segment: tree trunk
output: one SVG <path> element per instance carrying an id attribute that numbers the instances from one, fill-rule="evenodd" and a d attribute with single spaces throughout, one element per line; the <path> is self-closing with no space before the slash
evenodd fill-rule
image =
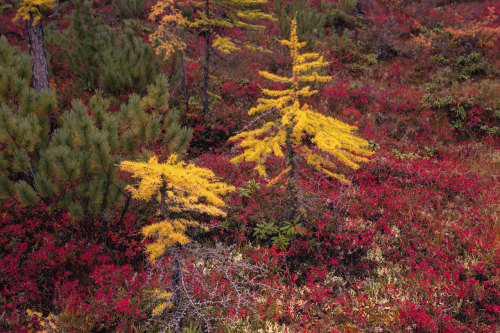
<path id="1" fill-rule="evenodd" d="M 173 320 L 174 321 L 173 332 L 176 333 L 183 333 L 183 313 L 181 310 L 182 295 L 181 286 L 181 271 L 180 258 L 182 245 L 176 245 L 172 255 L 174 259 L 173 265 L 171 273 L 171 282 L 173 303 L 173 307 L 175 312 Z M 167 186 L 167 182 L 162 175 L 162 184 L 160 188 L 160 212 L 162 216 L 165 220 L 169 218 L 167 209 L 166 196 Z"/>
<path id="2" fill-rule="evenodd" d="M 173 298 L 173 308 L 175 312 L 174 319 L 173 317 L 174 323 L 174 327 L 173 329 L 174 333 L 183 333 L 183 317 L 181 309 L 181 303 L 182 299 L 181 296 L 180 283 L 181 275 L 180 277 L 181 269 L 179 258 L 180 254 L 180 246 L 177 246 L 177 250 L 174 254 L 174 260 L 171 275 L 171 279 Z"/>
<path id="3" fill-rule="evenodd" d="M 208 113 L 209 109 L 208 98 L 208 81 L 209 71 L 210 49 L 211 45 L 210 44 L 210 38 L 211 36 L 210 31 L 208 26 L 205 32 L 205 60 L 203 78 L 203 88 L 202 86 L 203 94 L 203 112 L 205 117 Z M 209 18 L 209 0 L 206 0 L 205 5 L 205 14 L 208 20 Z"/>
<path id="4" fill-rule="evenodd" d="M 187 91 L 187 84 L 185 66 L 183 51 L 179 51 L 180 62 L 181 68 L 181 81 L 182 89 L 185 101 L 185 113 L 187 114 L 189 111 L 189 99 Z"/>
<path id="5" fill-rule="evenodd" d="M 32 66 L 32 84 L 34 89 L 40 92 L 49 89 L 48 69 L 47 62 L 46 51 L 44 43 L 44 34 L 41 20 L 34 24 L 33 23 L 33 19 L 31 16 L 31 19 L 26 21 L 28 39 L 28 43 Z"/>
<path id="6" fill-rule="evenodd" d="M 288 176 L 287 190 L 289 197 L 289 201 L 290 209 L 288 219 L 292 221 L 301 213 L 299 197 L 297 191 L 298 182 L 297 175 L 297 165 L 295 155 L 295 151 L 292 144 L 291 139 L 292 129 L 289 125 L 286 131 L 286 157 L 287 163 L 290 168 Z"/>

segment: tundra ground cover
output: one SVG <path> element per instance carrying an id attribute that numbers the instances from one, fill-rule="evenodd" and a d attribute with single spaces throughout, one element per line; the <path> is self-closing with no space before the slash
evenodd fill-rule
<path id="1" fill-rule="evenodd" d="M 236 188 L 226 199 L 226 217 L 196 216 L 208 231 L 193 233 L 195 242 L 213 248 L 216 241 L 231 247 L 231 261 L 266 267 L 266 272 L 252 288 L 261 288 L 247 311 L 236 312 L 225 306 L 210 308 L 220 320 L 212 323 L 216 332 L 358 332 L 369 331 L 450 332 L 497 332 L 500 315 L 500 224 L 499 82 L 498 35 L 500 5 L 493 1 L 405 1 L 393 0 L 275 1 L 264 4 L 262 10 L 277 17 L 276 22 L 264 21 L 265 33 L 249 33 L 237 28 L 219 33 L 267 49 L 265 53 L 247 48 L 227 54 L 212 52 L 209 91 L 210 113 L 203 113 L 203 79 L 204 33 L 202 27 L 186 31 L 182 37 L 190 47 L 184 52 L 185 91 L 179 53 L 175 53 L 167 59 L 155 59 L 151 68 L 141 62 L 154 56 L 148 36 L 154 31 L 156 23 L 146 20 L 154 1 L 102 1 L 80 6 L 62 1 L 56 15 L 43 12 L 49 65 L 49 82 L 57 97 L 57 112 L 47 117 L 53 129 L 63 125 L 61 116 L 77 98 L 89 110 L 96 110 L 92 97 L 98 93 L 110 103 L 105 112 L 112 118 L 128 113 L 146 120 L 137 109 L 145 110 L 149 119 L 176 109 L 178 123 L 165 121 L 170 127 L 190 126 L 194 133 L 184 159 L 213 171 L 219 180 Z M 153 202 L 138 202 L 124 195 L 120 204 L 92 219 L 93 235 L 76 223 L 69 209 L 46 196 L 27 208 L 16 195 L 3 195 L 0 210 L 0 330 L 24 332 L 41 330 L 63 332 L 155 331 L 164 328 L 161 318 L 151 315 L 160 296 L 151 296 L 161 283 L 168 288 L 173 282 L 152 269 L 144 249 L 152 241 L 141 237 L 141 228 L 156 223 L 157 207 Z M 299 164 L 307 218 L 301 220 L 285 219 L 283 212 L 290 209 L 286 186 L 280 181 L 269 184 L 286 163 L 271 153 L 266 161 L 267 177 L 257 174 L 252 163 L 231 164 L 240 151 L 228 139 L 237 133 L 262 125 L 246 113 L 263 97 L 262 88 L 280 91 L 286 87 L 263 80 L 257 72 L 263 70 L 285 77 L 292 67 L 285 48 L 274 41 L 290 36 L 289 17 L 297 17 L 299 39 L 308 42 L 308 51 L 321 53 L 328 64 L 324 74 L 334 77 L 327 84 L 311 84 L 319 92 L 305 100 L 315 111 L 358 127 L 358 135 L 367 140 L 374 154 L 359 170 L 339 169 L 352 183 L 348 186 Z M 115 147 L 116 155 L 131 155 L 142 162 L 154 154 L 164 162 L 170 153 L 164 142 L 176 142 L 151 120 L 147 131 L 133 134 L 149 139 L 132 153 Z M 25 24 L 12 21 L 16 14 L 17 1 L 0 5 L 0 32 L 11 46 L 27 51 Z M 0 138 L 2 177 L 29 183 L 31 178 L 5 164 L 13 155 L 18 166 L 23 160 L 9 149 L 4 134 Z M 8 84 L 6 70 L 0 73 L 0 103 L 23 115 L 27 101 L 7 98 L 17 90 Z M 92 193 L 85 177 L 65 182 L 66 190 L 82 183 L 71 202 L 98 192 L 98 185 Z M 168 76 L 168 98 L 147 88 L 158 71 Z M 86 71 L 75 69 L 75 52 L 63 48 L 69 41 L 78 47 L 78 52 L 87 55 Z M 190 258 L 184 268 L 198 279 L 211 267 Z M 191 287 L 214 285 L 223 290 L 228 279 L 218 276 L 199 285 L 195 279 L 187 280 Z M 192 333 L 205 328 L 191 315 L 185 317 L 184 329 Z M 196 7 L 174 2 L 188 18 L 197 14 Z M 121 49 L 113 53 L 99 39 L 114 40 Z M 84 36 L 77 23 L 97 25 Z M 86 77 L 85 73 L 101 73 L 104 63 L 109 76 Z M 199 288 L 193 299 L 203 303 L 206 291 Z M 132 183 L 126 173 L 117 173 L 117 180 Z M 165 256 L 165 271 L 173 266 L 173 257 Z M 93 125 L 104 136 L 102 118 Z M 93 167 L 89 167 L 88 174 L 104 173 Z M 88 111 L 89 118 L 97 116 L 97 112 Z M 130 97 L 133 93 L 151 98 Z M 150 68 L 138 73 L 134 68 Z M 30 161 L 41 159 L 34 153 Z"/>

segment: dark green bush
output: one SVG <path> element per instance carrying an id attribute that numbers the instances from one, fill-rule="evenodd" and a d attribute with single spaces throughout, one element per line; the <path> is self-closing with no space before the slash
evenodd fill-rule
<path id="1" fill-rule="evenodd" d="M 457 58 L 455 62 L 455 66 L 454 70 L 459 80 L 466 80 L 474 77 L 478 77 L 490 75 L 496 75 L 498 72 L 496 68 L 487 62 L 487 61 L 480 53 L 474 52 L 466 56 L 461 56 Z"/>
<path id="2" fill-rule="evenodd" d="M 5 62 L 0 63 L 0 157 L 0 199 L 17 196 L 24 205 L 31 205 L 41 201 L 51 206 L 65 209 L 91 237 L 97 236 L 94 223 L 98 218 L 102 218 L 116 207 L 123 204 L 125 184 L 120 180 L 117 164 L 124 159 L 141 159 L 152 155 L 151 151 L 159 142 L 171 152 L 184 153 L 192 134 L 191 130 L 179 125 L 176 111 L 169 111 L 167 78 L 163 75 L 159 76 L 154 84 L 148 86 L 146 96 L 130 95 L 128 103 L 121 105 L 118 111 L 109 110 L 110 102 L 98 94 L 94 95 L 87 106 L 79 100 L 73 100 L 70 110 L 59 112 L 55 91 L 47 90 L 41 93 L 29 88 L 31 69 L 29 57 L 16 48 L 9 46 L 3 36 L 0 40 L 0 55 Z"/>
<path id="3" fill-rule="evenodd" d="M 301 40 L 307 42 L 309 47 L 314 47 L 318 40 L 322 40 L 329 30 L 341 33 L 345 29 L 354 29 L 357 24 L 356 18 L 352 16 L 357 0 L 345 0 L 341 1 L 337 4 L 322 1 L 319 8 L 310 7 L 308 1 L 302 0 L 294 0 L 285 3 L 275 0 L 274 3 L 274 8 L 276 15 L 280 18 L 279 21 L 280 30 L 283 36 L 289 35 L 290 31 L 290 22 L 289 18 L 296 16 L 297 20 L 297 32 Z"/>
<path id="4" fill-rule="evenodd" d="M 145 0 L 115 0 L 112 5 L 113 10 L 117 17 L 126 19 L 129 18 L 139 18 L 143 15 L 144 11 L 144 7 L 146 2 Z"/>
<path id="5" fill-rule="evenodd" d="M 105 93 L 116 94 L 125 94 L 137 92 L 141 93 L 145 92 L 147 85 L 152 83 L 159 72 L 159 66 L 152 48 L 134 35 L 132 29 L 118 30 L 102 23 L 102 19 L 93 13 L 90 2 L 76 5 L 69 28 L 61 33 L 55 32 L 53 36 L 49 39 L 49 43 L 59 44 L 62 51 L 60 55 L 65 59 L 71 73 L 80 78 L 81 90 L 94 91 L 101 88 Z"/>

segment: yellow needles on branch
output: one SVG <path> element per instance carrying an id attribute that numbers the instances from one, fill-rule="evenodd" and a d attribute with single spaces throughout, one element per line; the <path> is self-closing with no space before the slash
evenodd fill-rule
<path id="1" fill-rule="evenodd" d="M 169 247 L 176 245 L 183 245 L 191 241 L 186 232 L 188 226 L 204 228 L 194 216 L 201 214 L 205 214 L 213 216 L 225 216 L 225 212 L 221 209 L 226 205 L 220 197 L 234 190 L 234 187 L 218 181 L 212 171 L 179 161 L 176 154 L 172 154 L 165 163 L 159 163 L 155 156 L 147 162 L 122 161 L 119 167 L 124 171 L 130 172 L 134 178 L 138 178 L 137 186 L 128 186 L 127 188 L 135 199 L 147 201 L 156 198 L 160 205 L 159 214 L 162 221 L 144 227 L 142 231 L 144 236 L 155 238 L 154 242 L 146 247 L 146 251 L 149 255 L 151 260 L 154 261 L 165 253 Z"/>
<path id="2" fill-rule="evenodd" d="M 152 7 L 149 17 L 150 21 L 158 21 L 157 29 L 150 35 L 150 40 L 155 47 L 156 53 L 161 55 L 165 58 L 167 58 L 177 50 L 182 51 L 186 48 L 186 44 L 181 37 L 182 30 L 186 29 L 189 24 L 188 20 L 183 16 L 181 10 L 177 7 L 175 5 L 173 0 L 160 0 Z"/>
<path id="3" fill-rule="evenodd" d="M 264 49 L 230 36 L 233 29 L 244 30 L 265 30 L 262 21 L 266 20 L 270 21 L 275 20 L 272 15 L 263 12 L 261 8 L 267 4 L 268 0 L 213 0 L 191 1 L 159 0 L 153 7 L 149 19 L 158 22 L 158 28 L 150 37 L 158 53 L 162 53 L 165 57 L 169 57 L 175 50 L 179 51 L 181 63 L 183 63 L 183 51 L 187 45 L 180 37 L 182 32 L 187 30 L 196 31 L 204 38 L 204 61 L 202 89 L 203 93 L 203 111 L 206 116 L 209 109 L 209 96 L 208 87 L 210 60 L 211 55 L 217 51 L 223 54 L 228 54 L 245 48 L 262 51 Z M 193 9 L 193 15 L 189 21 L 182 13 L 183 8 Z M 186 87 L 183 87 L 185 98 L 187 99 Z M 188 101 L 186 101 L 186 109 L 189 109 Z M 185 75 L 183 70 L 183 83 L 185 80 Z"/>
<path id="4" fill-rule="evenodd" d="M 42 17 L 42 11 L 47 10 L 53 10 L 55 6 L 55 0 L 24 0 L 20 5 L 15 17 L 14 20 L 32 21 L 32 25 L 37 24 Z"/>
<path id="5" fill-rule="evenodd" d="M 232 159 L 233 163 L 246 161 L 256 163 L 255 168 L 261 175 L 265 176 L 267 172 L 265 166 L 266 158 L 271 154 L 285 158 L 288 172 L 280 173 L 279 177 L 284 174 L 288 175 L 287 180 L 292 201 L 297 201 L 296 188 L 298 184 L 298 164 L 304 162 L 315 169 L 344 183 L 349 183 L 345 176 L 335 171 L 337 164 L 343 164 L 354 169 L 359 168 L 359 163 L 368 161 L 367 157 L 373 153 L 368 148 L 368 142 L 354 134 L 357 128 L 312 110 L 308 104 L 302 103 L 301 99 L 318 93 L 307 84 L 314 82 L 324 83 L 330 81 L 332 77 L 319 73 L 320 69 L 327 65 L 322 56 L 316 53 L 308 53 L 300 54 L 299 50 L 305 46 L 305 42 L 299 42 L 296 31 L 298 24 L 293 19 L 290 39 L 281 41 L 289 50 L 292 61 L 292 71 L 290 76 L 280 76 L 264 71 L 260 72 L 261 76 L 273 82 L 285 84 L 286 88 L 282 90 L 275 90 L 263 89 L 265 97 L 258 100 L 258 104 L 249 111 L 249 115 L 264 113 L 275 113 L 276 117 L 259 128 L 242 132 L 229 140 L 237 142 L 244 151 Z"/>

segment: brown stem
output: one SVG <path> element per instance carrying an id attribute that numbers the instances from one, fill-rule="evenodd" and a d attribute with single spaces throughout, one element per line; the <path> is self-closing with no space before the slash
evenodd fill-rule
<path id="1" fill-rule="evenodd" d="M 124 219 L 125 215 L 127 212 L 130 205 L 131 200 L 131 196 L 130 195 L 126 195 L 126 201 L 123 207 L 121 212 L 121 216 L 118 224 L 121 225 Z"/>
<path id="2" fill-rule="evenodd" d="M 205 117 L 208 113 L 209 109 L 208 98 L 208 88 L 209 68 L 209 64 L 211 52 L 210 51 L 211 46 L 210 39 L 211 35 L 210 31 L 210 27 L 207 26 L 204 33 L 205 41 L 205 60 L 203 76 L 203 88 L 202 86 L 203 94 L 203 112 Z M 205 14 L 208 20 L 209 18 L 209 0 L 205 0 Z"/>
<path id="3" fill-rule="evenodd" d="M 182 296 L 181 293 L 181 271 L 180 258 L 182 246 L 177 244 L 173 252 L 173 256 L 174 260 L 171 275 L 171 281 L 173 297 L 173 308 L 175 309 L 176 313 L 173 319 L 174 323 L 173 332 L 176 333 L 183 333 L 183 313 L 178 309 L 181 309 Z M 162 218 L 167 219 L 169 214 L 168 213 L 166 200 L 167 182 L 164 178 L 162 184 L 160 188 L 160 211 Z"/>
<path id="4" fill-rule="evenodd" d="M 160 212 L 162 216 L 163 219 L 168 219 L 168 214 L 166 200 L 167 183 L 163 178 L 162 183 L 162 184 L 160 188 Z"/>
<path id="5" fill-rule="evenodd" d="M 187 114 L 189 111 L 189 99 L 187 91 L 187 84 L 185 66 L 184 56 L 183 51 L 179 51 L 180 62 L 181 68 L 181 81 L 182 89 L 185 101 L 185 113 Z"/>
<path id="6" fill-rule="evenodd" d="M 173 307 L 177 312 L 173 319 L 174 323 L 173 331 L 176 333 L 183 333 L 183 320 L 182 322 L 183 316 L 181 310 L 180 312 L 181 306 L 181 293 L 180 284 L 181 267 L 179 258 L 180 254 L 180 246 L 178 246 L 174 254 L 174 259 L 171 276 L 172 289 L 173 293 Z"/>
<path id="7" fill-rule="evenodd" d="M 292 144 L 291 138 L 292 130 L 291 126 L 288 126 L 286 132 L 286 159 L 287 163 L 290 168 L 289 173 L 287 187 L 287 191 L 289 195 L 289 204 L 291 208 L 289 219 L 294 220 L 300 213 L 300 204 L 297 189 L 298 183 L 297 174 L 297 170 L 296 153 Z"/>

